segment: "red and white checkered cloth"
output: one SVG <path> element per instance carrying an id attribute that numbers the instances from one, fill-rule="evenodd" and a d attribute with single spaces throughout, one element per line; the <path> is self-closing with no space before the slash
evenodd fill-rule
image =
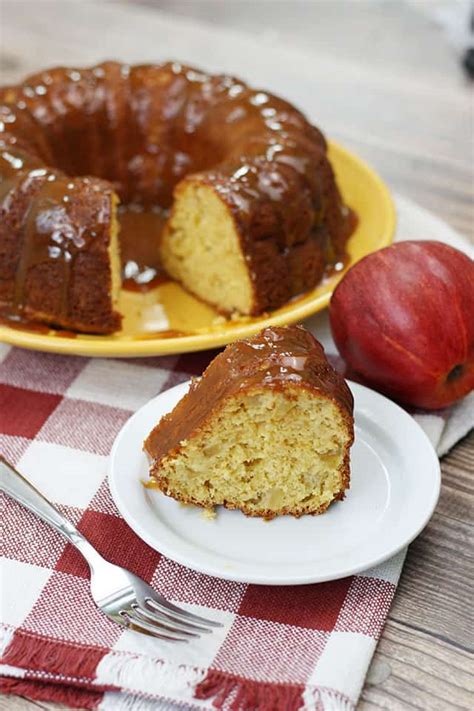
<path id="1" fill-rule="evenodd" d="M 2 690 L 40 700 L 58 701 L 73 707 L 142 711 L 216 707 L 238 711 L 295 711 L 299 709 L 353 709 L 394 594 L 404 558 L 404 552 L 365 573 L 329 583 L 294 587 L 265 587 L 228 582 L 186 569 L 152 550 L 135 535 L 120 516 L 112 500 L 106 481 L 107 456 L 116 435 L 131 413 L 160 392 L 203 371 L 214 352 L 137 360 L 103 360 L 41 354 L 0 345 L 0 451 L 55 503 L 106 558 L 129 568 L 170 598 L 204 615 L 212 608 L 212 617 L 223 622 L 223 628 L 189 645 L 175 645 L 140 635 L 112 623 L 95 608 L 89 593 L 88 568 L 78 552 L 49 527 L 6 496 L 3 509 L 4 549 L 1 613 Z M 467 399 L 448 412 L 417 416 L 441 451 L 463 436 L 472 424 Z M 331 353 L 326 317 L 322 314 L 308 323 Z"/>

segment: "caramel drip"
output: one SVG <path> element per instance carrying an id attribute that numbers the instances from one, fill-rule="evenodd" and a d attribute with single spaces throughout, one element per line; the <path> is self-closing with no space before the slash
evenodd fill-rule
<path id="1" fill-rule="evenodd" d="M 0 175 L 0 206 L 2 206 L 6 197 L 7 197 L 10 191 L 14 188 L 18 181 L 18 178 L 15 174 L 7 176 Z"/>
<path id="2" fill-rule="evenodd" d="M 12 307 L 14 312 L 20 313 L 23 309 L 25 297 L 26 280 L 29 268 L 35 263 L 34 259 L 36 248 L 34 241 L 36 237 L 35 221 L 38 208 L 38 202 L 43 198 L 43 192 L 46 196 L 51 185 L 45 182 L 40 190 L 40 194 L 36 195 L 35 200 L 31 200 L 24 216 L 21 232 L 22 240 L 22 245 L 20 255 L 20 260 L 17 268 L 14 287 L 14 294 Z M 27 180 L 31 179 L 32 175 Z"/>
<path id="3" fill-rule="evenodd" d="M 16 274 L 13 305 L 14 312 L 22 313 L 27 296 L 26 289 L 27 275 L 30 270 L 44 263 L 53 262 L 61 265 L 61 274 L 59 278 L 61 288 L 58 318 L 66 316 L 68 308 L 68 294 L 71 272 L 77 252 L 85 245 L 84 228 L 71 220 L 68 213 L 68 203 L 73 199 L 74 183 L 53 173 L 48 173 L 39 191 L 29 205 L 23 224 L 23 243 L 20 260 Z M 30 176 L 34 176 L 34 170 Z"/>
<path id="4" fill-rule="evenodd" d="M 42 165 L 40 160 L 13 145 L 0 151 L 0 206 L 8 208 L 4 202 L 9 194 L 19 188 L 24 189 L 30 183 L 33 176 L 38 169 L 40 175 L 44 172 L 42 168 L 38 167 Z M 22 181 L 26 182 L 22 186 Z"/>
<path id="5" fill-rule="evenodd" d="M 95 134 L 95 140 L 97 143 L 98 149 L 94 157 L 96 162 L 91 171 L 93 175 L 112 180 L 115 176 L 115 158 L 110 149 L 109 120 L 106 102 L 111 93 L 107 87 L 106 78 L 106 73 L 103 67 L 99 66 L 88 71 L 94 83 L 93 100 L 91 103 L 90 125 Z M 103 146 L 108 146 L 105 150 Z"/>
<path id="6" fill-rule="evenodd" d="M 28 171 L 40 166 L 42 161 L 13 145 L 12 146 L 3 148 L 0 152 L 0 182 L 10 179 L 18 177 L 22 171 Z"/>
<path id="7" fill-rule="evenodd" d="M 20 318 L 16 316 L 7 318 L 0 317 L 0 324 L 12 329 L 17 330 L 31 332 L 46 335 L 50 333 L 50 327 L 41 323 L 39 323 Z"/>
<path id="8" fill-rule="evenodd" d="M 129 129 L 132 119 L 130 108 L 130 82 L 129 80 L 130 68 L 127 64 L 117 65 L 117 80 L 115 90 L 115 102 L 113 116 L 115 123 L 115 127 L 113 134 L 116 150 L 116 171 L 117 188 L 120 196 L 126 199 L 129 193 L 128 176 L 128 148 L 129 143 L 128 136 Z"/>
<path id="9" fill-rule="evenodd" d="M 71 339 L 77 338 L 78 333 L 69 330 L 61 329 L 54 332 L 55 337 L 60 338 L 67 338 Z"/>

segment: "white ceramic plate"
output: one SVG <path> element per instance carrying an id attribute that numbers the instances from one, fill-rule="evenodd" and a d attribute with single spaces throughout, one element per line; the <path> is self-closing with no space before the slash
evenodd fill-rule
<path id="1" fill-rule="evenodd" d="M 427 437 L 412 417 L 388 399 L 356 383 L 349 383 L 355 398 L 356 439 L 351 452 L 351 486 L 344 501 L 333 504 L 324 515 L 295 518 L 288 516 L 278 517 L 270 522 L 218 507 L 216 520 L 205 519 L 201 509 L 182 505 L 158 491 L 144 488 L 141 482 L 148 479 L 148 461 L 142 449 L 143 440 L 163 415 L 171 410 L 188 389 L 190 383 L 183 383 L 157 396 L 131 417 L 119 434 L 112 449 L 109 468 L 109 481 L 113 498 L 121 514 L 137 535 L 152 547 L 177 562 L 207 574 L 236 581 L 264 584 L 305 584 L 341 578 L 368 568 L 389 558 L 415 538 L 427 523 L 437 503 L 440 487 L 440 470 L 438 458 Z"/>

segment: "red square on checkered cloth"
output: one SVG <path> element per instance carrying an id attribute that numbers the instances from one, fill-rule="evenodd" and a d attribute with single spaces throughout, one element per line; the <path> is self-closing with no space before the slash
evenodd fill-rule
<path id="1" fill-rule="evenodd" d="M 346 578 L 332 582 L 313 585 L 289 586 L 260 586 L 250 585 L 247 589 L 238 611 L 240 615 L 262 619 L 289 625 L 324 631 L 331 631 L 335 625 L 345 598 L 351 584 L 352 578 Z"/>
<path id="2" fill-rule="evenodd" d="M 102 555 L 111 562 L 126 567 L 137 575 L 150 582 L 160 560 L 160 554 L 142 542 L 123 519 L 104 513 L 88 509 L 84 514 L 77 527 L 96 549 Z M 55 567 L 58 571 L 85 578 L 89 577 L 88 567 L 83 558 L 72 545 L 68 544 Z"/>
<path id="3" fill-rule="evenodd" d="M 46 393 L 0 384 L 0 430 L 3 434 L 19 436 L 33 439 L 62 399 L 60 395 Z"/>

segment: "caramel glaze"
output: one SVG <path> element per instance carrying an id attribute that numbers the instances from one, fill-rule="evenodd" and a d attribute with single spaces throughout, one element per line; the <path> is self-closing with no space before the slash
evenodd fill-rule
<path id="1" fill-rule="evenodd" d="M 83 178 L 70 179 L 58 172 L 37 168 L 3 181 L 0 187 L 0 208 L 2 215 L 0 237 L 3 249 L 0 264 L 0 308 L 4 316 L 43 321 L 55 326 L 73 326 L 77 330 L 99 332 L 116 330 L 120 324 L 120 316 L 112 310 L 110 302 L 111 279 L 108 253 L 109 233 L 113 194 L 107 183 L 95 179 Z M 89 280 L 87 290 L 80 286 L 88 274 Z"/>
<path id="2" fill-rule="evenodd" d="M 0 317 L 0 324 L 16 330 L 26 331 L 43 335 L 48 335 L 51 333 L 51 329 L 47 325 L 33 321 L 29 321 L 17 317 L 5 318 Z"/>
<path id="3" fill-rule="evenodd" d="M 124 205 L 138 205 L 162 215 L 171 207 L 175 187 L 190 174 L 213 188 L 229 206 L 239 233 L 255 292 L 254 314 L 281 305 L 292 296 L 314 286 L 323 274 L 325 263 L 337 261 L 354 226 L 348 209 L 343 206 L 327 156 L 325 137 L 286 101 L 250 87 L 229 75 L 212 76 L 174 62 L 157 65 L 126 66 L 114 61 L 88 69 L 55 68 L 29 77 L 20 85 L 0 89 L 0 163 L 2 224 L 0 247 L 0 307 L 74 330 L 109 333 L 120 326 L 120 317 L 104 299 L 110 284 L 110 269 L 104 260 L 105 234 L 111 219 L 110 200 L 114 190 Z M 135 282 L 159 268 L 150 256 L 157 242 L 144 237 L 140 227 L 134 237 L 124 237 L 125 270 L 132 261 L 138 265 Z M 95 315 L 90 293 L 100 293 L 100 303 Z M 63 204 L 68 199 L 82 203 L 78 211 Z M 37 292 L 31 298 L 30 272 Z M 53 300 L 48 296 L 49 289 L 61 292 Z M 96 178 L 67 178 L 79 175 L 92 175 Z M 41 287 L 41 273 L 50 275 Z M 77 304 L 69 308 L 71 297 Z"/>
<path id="4" fill-rule="evenodd" d="M 55 337 L 72 339 L 76 338 L 78 334 L 76 332 L 65 330 L 66 329 L 63 329 L 59 330 L 54 333 Z"/>
<path id="5" fill-rule="evenodd" d="M 189 439 L 206 421 L 216 407 L 226 399 L 245 392 L 265 388 L 284 389 L 289 386 L 311 390 L 337 403 L 344 417 L 352 429 L 353 401 L 352 393 L 342 377 L 328 363 L 322 346 L 310 333 L 300 326 L 268 327 L 255 336 L 231 344 L 212 361 L 199 379 L 194 379 L 188 392 L 170 414 L 164 416 L 145 441 L 144 448 L 158 469 L 161 458 L 179 451 L 182 442 Z"/>
<path id="6" fill-rule="evenodd" d="M 132 291 L 146 291 L 170 280 L 160 263 L 158 244 L 160 237 L 168 216 L 168 212 L 159 208 L 144 209 L 141 205 L 133 204 L 119 207 L 118 213 L 120 228 L 119 236 L 122 268 L 122 288 Z"/>

